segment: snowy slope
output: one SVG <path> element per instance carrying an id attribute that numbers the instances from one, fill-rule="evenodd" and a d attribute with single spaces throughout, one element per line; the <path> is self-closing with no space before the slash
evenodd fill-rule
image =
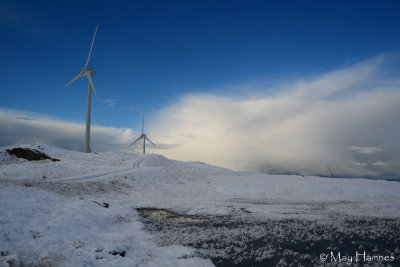
<path id="1" fill-rule="evenodd" d="M 146 230 L 137 209 L 150 207 L 175 211 L 180 214 L 203 216 L 232 216 L 246 220 L 294 219 L 309 220 L 322 220 L 334 217 L 363 217 L 383 219 L 398 219 L 400 214 L 400 183 L 396 182 L 359 179 L 332 179 L 316 177 L 284 176 L 237 172 L 196 162 L 180 162 L 167 159 L 159 155 L 142 155 L 127 153 L 95 153 L 87 154 L 37 144 L 18 146 L 37 149 L 60 161 L 28 161 L 11 156 L 5 151 L 6 147 L 0 149 L 0 236 L 1 266 L 8 266 L 8 262 L 52 264 L 59 266 L 74 266 L 81 265 L 98 266 L 102 265 L 111 266 L 205 266 L 212 265 L 211 260 L 198 258 L 195 249 L 178 245 L 161 246 Z M 109 203 L 108 209 L 96 203 Z"/>

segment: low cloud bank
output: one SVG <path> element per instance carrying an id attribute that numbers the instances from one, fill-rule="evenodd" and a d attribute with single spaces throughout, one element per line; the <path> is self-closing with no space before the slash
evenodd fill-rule
<path id="1" fill-rule="evenodd" d="M 226 88 L 223 94 L 192 94 L 186 95 L 148 120 L 147 135 L 158 147 L 147 146 L 152 152 L 159 153 L 174 159 L 188 161 L 200 161 L 233 169 L 279 174 L 396 177 L 400 177 L 400 83 L 400 70 L 399 57 L 379 56 L 379 57 L 318 76 L 291 82 L 283 82 L 273 88 L 262 88 L 236 87 L 234 97 Z M 17 143 L 30 143 L 39 142 L 64 148 L 82 151 L 85 128 L 83 124 L 66 122 L 27 112 L 0 109 L 0 146 L 11 145 Z M 129 129 L 96 126 L 92 126 L 91 145 L 93 151 L 124 151 L 130 143 L 138 137 L 139 133 Z M 247 92 L 237 95 L 238 91 Z"/>
<path id="2" fill-rule="evenodd" d="M 242 89 L 249 95 L 234 96 L 203 94 L 192 94 L 184 96 L 177 102 L 159 112 L 158 116 L 150 122 L 149 134 L 155 142 L 169 146 L 159 146 L 155 151 L 174 159 L 190 161 L 201 161 L 238 170 L 247 170 L 271 173 L 292 173 L 308 175 L 363 176 L 400 177 L 400 89 L 399 68 L 395 69 L 397 58 L 386 56 L 379 57 L 318 76 L 271 88 Z M 272 97 L 261 92 L 275 92 Z"/>
<path id="3" fill-rule="evenodd" d="M 37 142 L 52 145 L 58 147 L 80 151 L 83 151 L 83 145 L 85 129 L 85 125 L 57 120 L 40 115 L 21 111 L 9 110 L 0 110 L 0 141 L 0 146 L 12 145 L 18 143 L 33 143 Z M 128 144 L 138 136 L 138 133 L 130 129 L 125 129 L 97 126 L 91 126 L 91 147 L 92 151 L 117 151 L 126 149 Z"/>

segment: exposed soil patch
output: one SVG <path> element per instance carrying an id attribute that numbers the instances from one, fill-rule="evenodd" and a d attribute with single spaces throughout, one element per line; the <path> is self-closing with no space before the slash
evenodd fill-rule
<path id="1" fill-rule="evenodd" d="M 138 208 L 137 210 L 140 215 L 148 220 L 157 222 L 174 223 L 199 223 L 204 221 L 204 219 L 203 219 L 198 216 L 187 215 L 183 215 L 167 210 L 163 209 L 151 208 Z"/>
<path id="2" fill-rule="evenodd" d="M 198 249 L 194 256 L 211 259 L 216 266 L 303 266 L 338 265 L 338 261 L 331 261 L 330 256 L 324 263 L 320 258 L 321 254 L 331 255 L 331 251 L 337 257 L 339 252 L 344 256 L 353 257 L 356 252 L 361 253 L 365 251 L 367 255 L 378 255 L 395 257 L 389 262 L 362 262 L 362 257 L 359 258 L 361 265 L 370 263 L 375 266 L 381 264 L 395 266 L 400 266 L 400 221 L 389 219 L 363 218 L 332 218 L 324 221 L 302 220 L 258 220 L 251 217 L 219 216 L 220 217 L 210 216 L 199 217 L 202 221 L 195 223 L 188 223 L 180 220 L 179 224 L 173 220 L 155 219 L 147 214 L 158 210 L 138 209 L 139 213 L 143 218 L 145 229 L 154 235 L 159 245 L 163 246 L 180 245 L 192 247 Z M 173 219 L 184 215 L 173 213 Z M 340 262 L 347 266 L 345 262 Z"/>
<path id="3" fill-rule="evenodd" d="M 24 148 L 16 147 L 18 148 L 9 149 L 5 150 L 11 155 L 15 155 L 16 157 L 25 159 L 29 161 L 43 160 L 48 159 L 52 161 L 61 161 L 58 159 L 52 158 L 47 155 L 44 153 L 34 149 Z"/>

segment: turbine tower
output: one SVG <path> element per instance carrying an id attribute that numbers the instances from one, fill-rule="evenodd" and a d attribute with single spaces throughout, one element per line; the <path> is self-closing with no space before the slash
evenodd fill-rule
<path id="1" fill-rule="evenodd" d="M 143 154 L 145 154 L 145 142 L 146 140 L 150 142 L 151 144 L 155 146 L 155 144 L 148 138 L 146 134 L 144 134 L 144 116 L 143 114 L 142 121 L 142 131 L 140 137 L 138 138 L 131 144 L 128 146 L 130 147 L 140 140 L 141 139 L 143 139 Z"/>
<path id="2" fill-rule="evenodd" d="M 94 42 L 98 27 L 98 25 L 97 24 L 96 28 L 92 41 L 87 61 L 81 72 L 74 78 L 63 87 L 66 87 L 73 82 L 79 78 L 86 76 L 88 80 L 88 99 L 87 106 L 86 127 L 84 145 L 84 151 L 85 153 L 89 153 L 91 152 L 90 145 L 90 132 L 91 100 L 91 90 L 92 88 L 97 100 L 97 94 L 94 87 L 92 79 L 92 75 L 94 75 L 95 71 L 91 68 L 88 66 L 90 61 L 90 58 Z"/>

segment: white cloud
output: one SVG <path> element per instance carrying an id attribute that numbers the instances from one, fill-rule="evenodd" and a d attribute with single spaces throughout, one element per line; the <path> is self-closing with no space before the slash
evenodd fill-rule
<path id="1" fill-rule="evenodd" d="M 318 76 L 290 83 L 284 82 L 274 88 L 254 88 L 250 90 L 247 84 L 243 90 L 233 90 L 249 92 L 240 96 L 201 94 L 190 94 L 184 96 L 174 104 L 159 111 L 158 115 L 148 120 L 147 133 L 151 140 L 157 144 L 156 148 L 148 147 L 153 151 L 175 159 L 189 161 L 201 161 L 234 169 L 258 171 L 273 173 L 290 173 L 330 175 L 328 168 L 336 175 L 400 176 L 400 143 L 397 136 L 400 131 L 400 79 L 387 75 L 396 71 L 387 67 L 388 57 L 380 56 L 375 59 L 363 62 Z M 0 110 L 0 145 L 40 142 L 81 151 L 85 125 L 61 121 L 41 115 L 18 111 Z M 123 149 L 139 136 L 134 130 L 108 127 L 92 126 L 91 142 L 93 151 L 106 151 Z M 272 97 L 261 92 L 275 92 Z"/>
<path id="2" fill-rule="evenodd" d="M 390 160 L 396 161 L 400 154 L 400 145 L 397 141 L 400 128 L 400 81 L 387 75 L 385 70 L 389 57 L 382 56 L 316 77 L 295 82 L 278 89 L 283 93 L 272 96 L 259 94 L 264 90 L 257 87 L 258 97 L 244 95 L 236 97 L 206 94 L 193 94 L 184 96 L 176 103 L 160 111 L 156 119 L 150 122 L 149 133 L 157 143 L 177 145 L 167 149 L 158 151 L 169 157 L 181 160 L 198 160 L 234 169 L 284 173 L 321 174 L 328 174 L 327 163 L 336 175 L 380 175 L 384 173 L 370 164 L 362 164 L 371 161 L 364 156 L 381 151 L 373 156 L 390 155 Z M 387 173 L 393 173 L 393 170 L 383 170 Z M 351 153 L 347 148 L 360 154 Z M 377 147 L 385 147 L 386 151 Z"/>
<path id="3" fill-rule="evenodd" d="M 381 161 L 376 161 L 378 162 L 373 162 L 372 165 L 375 166 L 385 166 L 389 165 L 385 162 Z"/>
<path id="4" fill-rule="evenodd" d="M 139 109 L 135 107 L 127 107 L 126 109 L 130 110 L 131 111 L 136 111 Z"/>
<path id="5" fill-rule="evenodd" d="M 110 107 L 113 108 L 115 108 L 115 105 L 117 101 L 118 103 L 118 99 L 101 99 L 97 101 L 105 103 Z"/>
<path id="6" fill-rule="evenodd" d="M 47 117 L 43 115 L 20 111 L 0 109 L 0 136 L 0 146 L 10 145 L 18 143 L 32 143 L 37 142 L 44 143 L 60 147 L 81 151 L 84 137 L 85 125 L 81 124 L 62 121 Z M 129 143 L 137 137 L 138 133 L 128 128 L 124 129 L 120 128 L 105 127 L 92 125 L 91 130 L 91 145 L 92 151 L 113 151 L 125 149 Z"/>
<path id="7" fill-rule="evenodd" d="M 367 147 L 351 146 L 352 147 L 348 147 L 348 150 L 356 152 L 362 154 L 368 154 L 366 155 L 374 154 L 380 152 L 386 151 L 385 149 L 374 147 Z"/>
<path id="8" fill-rule="evenodd" d="M 367 163 L 359 162 L 354 162 L 352 163 L 358 166 L 362 166 L 365 167 L 369 165 Z"/>

